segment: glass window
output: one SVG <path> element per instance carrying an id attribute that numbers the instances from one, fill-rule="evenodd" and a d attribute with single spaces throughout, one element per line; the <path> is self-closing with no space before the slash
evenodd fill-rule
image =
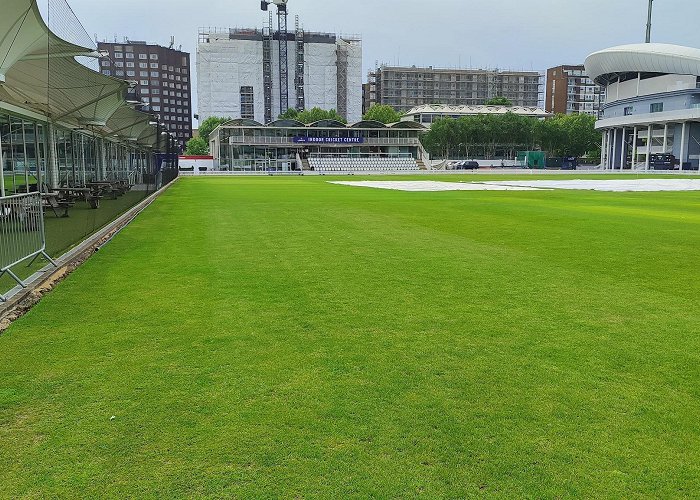
<path id="1" fill-rule="evenodd" d="M 158 78 L 159 76 L 159 72 L 157 71 L 151 71 L 150 74 L 151 77 L 154 78 Z"/>
<path id="2" fill-rule="evenodd" d="M 126 53 L 126 58 L 129 59 L 134 59 L 134 54 L 129 52 Z"/>
<path id="3" fill-rule="evenodd" d="M 135 75 L 135 71 L 127 71 L 127 76 L 134 77 Z"/>
<path id="4" fill-rule="evenodd" d="M 158 60 L 158 54 L 150 54 L 150 59 L 153 60 Z"/>
<path id="5" fill-rule="evenodd" d="M 152 63 L 154 62 L 150 63 L 150 68 L 153 69 L 158 69 L 158 63 Z"/>
<path id="6" fill-rule="evenodd" d="M 115 73 L 116 76 L 122 76 L 123 78 L 124 74 L 124 71 L 122 70 L 119 70 L 115 71 Z"/>
<path id="7" fill-rule="evenodd" d="M 124 63 L 120 61 L 116 62 L 115 61 L 115 66 L 119 68 L 123 68 L 124 67 Z"/>
<path id="8" fill-rule="evenodd" d="M 147 69 L 148 67 L 148 63 L 139 63 L 139 67 L 142 69 Z"/>
<path id="9" fill-rule="evenodd" d="M 118 59 L 123 59 L 123 53 L 119 52 L 115 52 L 114 55 L 115 58 Z"/>
<path id="10" fill-rule="evenodd" d="M 134 62 L 128 62 L 127 60 L 126 65 L 126 67 L 129 68 L 134 68 L 135 66 L 134 67 Z"/>
<path id="11" fill-rule="evenodd" d="M 653 113 L 663 112 L 663 103 L 652 103 L 650 106 L 650 112 Z"/>
<path id="12" fill-rule="evenodd" d="M 144 60 L 148 59 L 147 58 L 147 54 L 138 54 L 139 59 Z"/>
<path id="13" fill-rule="evenodd" d="M 109 76 L 111 75 L 111 71 L 109 70 L 104 70 L 101 72 L 105 75 Z"/>

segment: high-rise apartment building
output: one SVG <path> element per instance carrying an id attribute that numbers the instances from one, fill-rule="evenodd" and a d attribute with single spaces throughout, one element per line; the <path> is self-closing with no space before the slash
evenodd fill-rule
<path id="1" fill-rule="evenodd" d="M 98 50 L 107 54 L 99 60 L 102 74 L 134 82 L 129 91 L 129 100 L 140 101 L 144 104 L 138 109 L 155 115 L 178 140 L 182 150 L 192 134 L 191 77 L 190 54 L 179 50 L 141 41 L 126 40 L 122 43 L 112 42 L 98 42 Z"/>
<path id="2" fill-rule="evenodd" d="M 369 89 L 374 88 L 374 93 L 370 93 L 371 98 L 366 102 L 370 105 L 375 104 L 390 105 L 400 112 L 405 112 L 417 106 L 432 104 L 441 104 L 455 106 L 465 105 L 470 106 L 485 104 L 489 99 L 501 96 L 507 98 L 516 106 L 537 107 L 539 103 L 543 76 L 533 71 L 510 71 L 467 69 L 449 69 L 387 66 L 383 65 L 369 73 Z"/>
<path id="3" fill-rule="evenodd" d="M 583 65 L 562 65 L 547 70 L 547 76 L 545 106 L 546 111 L 556 114 L 587 114 L 599 118 L 601 113 L 602 105 L 605 100 L 605 90 L 589 78 Z"/>

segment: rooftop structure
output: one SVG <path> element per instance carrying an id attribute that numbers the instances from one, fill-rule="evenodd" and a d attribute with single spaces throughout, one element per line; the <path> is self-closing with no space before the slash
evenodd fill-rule
<path id="1" fill-rule="evenodd" d="M 520 116 L 525 116 L 535 118 L 545 118 L 552 115 L 540 107 L 508 106 L 478 105 L 468 106 L 455 106 L 436 104 L 430 104 L 416 107 L 411 109 L 403 115 L 402 120 L 407 121 L 414 121 L 422 124 L 428 126 L 438 119 L 447 117 L 456 119 L 464 116 L 485 115 L 502 115 L 510 112 Z"/>

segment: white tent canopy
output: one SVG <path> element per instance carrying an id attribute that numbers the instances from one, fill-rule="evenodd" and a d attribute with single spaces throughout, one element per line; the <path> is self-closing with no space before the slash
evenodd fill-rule
<path id="1" fill-rule="evenodd" d="M 85 67 L 75 59 L 80 56 L 97 57 L 94 47 L 79 45 L 63 40 L 51 31 L 43 19 L 36 0 L 11 0 L 3 5 L 0 20 L 0 101 L 45 116 L 49 121 L 75 128 L 89 127 L 95 133 L 115 140 L 115 135 L 128 138 L 143 146 L 152 145 L 157 135 L 155 127 L 149 125 L 150 116 L 131 109 L 125 101 L 126 81 L 109 77 Z M 154 129 L 148 134 L 147 128 Z"/>

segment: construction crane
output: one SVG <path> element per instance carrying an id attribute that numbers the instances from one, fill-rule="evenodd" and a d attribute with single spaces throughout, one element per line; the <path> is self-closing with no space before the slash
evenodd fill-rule
<path id="1" fill-rule="evenodd" d="M 287 50 L 288 32 L 287 26 L 288 18 L 287 4 L 289 0 L 261 0 L 261 10 L 268 11 L 270 5 L 273 4 L 277 6 L 278 26 L 279 62 L 280 88 L 280 114 L 285 113 L 289 108 L 289 87 L 288 54 Z"/>

